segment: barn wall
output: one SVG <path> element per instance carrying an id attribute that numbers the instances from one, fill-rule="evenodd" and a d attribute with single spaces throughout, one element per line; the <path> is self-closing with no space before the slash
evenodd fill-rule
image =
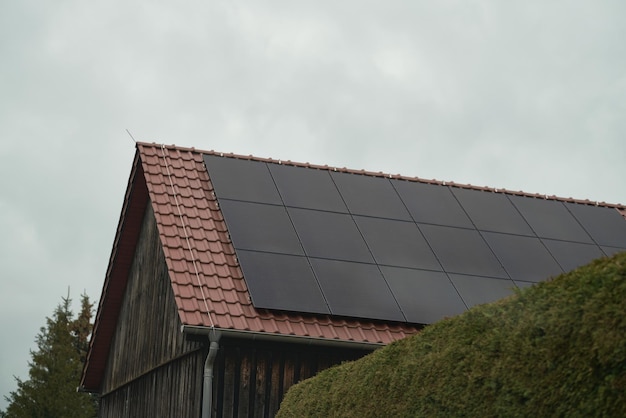
<path id="1" fill-rule="evenodd" d="M 208 340 L 193 341 L 186 338 L 180 331 L 180 323 L 152 208 L 148 205 L 110 351 L 101 392 L 100 417 L 153 417 L 157 416 L 200 417 L 201 411 L 203 368 L 208 350 Z M 284 394 L 293 384 L 335 364 L 362 357 L 368 351 L 320 347 L 297 344 L 272 343 L 237 339 L 222 339 L 215 363 L 213 391 L 213 417 L 273 417 L 277 412 Z"/>
<path id="2" fill-rule="evenodd" d="M 109 356 L 101 390 L 101 416 L 121 417 L 126 416 L 199 416 L 201 386 L 202 382 L 202 362 L 207 350 L 202 343 L 186 340 L 180 330 L 180 323 L 152 208 L 149 203 L 146 211 L 119 317 Z M 172 415 L 166 413 L 182 402 L 189 407 L 189 415 L 182 413 L 182 408 Z M 154 415 L 146 412 L 155 411 Z"/>
<path id="3" fill-rule="evenodd" d="M 200 417 L 201 384 L 203 365 L 208 351 L 202 349 L 189 353 L 178 360 L 164 364 L 139 377 L 127 385 L 120 387 L 103 398 L 100 409 L 100 417 L 109 417 Z"/>
<path id="4" fill-rule="evenodd" d="M 370 352 L 359 349 L 354 350 L 311 346 L 296 344 L 249 342 L 244 340 L 222 340 L 215 365 L 213 417 L 271 417 L 275 415 L 286 392 L 294 383 L 312 376 L 324 369 L 344 361 L 357 359 Z"/>

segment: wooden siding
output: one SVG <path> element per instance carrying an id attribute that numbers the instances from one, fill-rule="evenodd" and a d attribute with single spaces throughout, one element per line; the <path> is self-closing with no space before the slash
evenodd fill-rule
<path id="1" fill-rule="evenodd" d="M 100 417 L 200 417 L 201 410 L 204 361 L 208 352 L 208 340 L 203 338 L 187 339 L 180 331 L 180 322 L 152 209 L 149 204 L 144 219 L 107 364 L 101 392 Z M 275 415 L 285 393 L 294 383 L 314 375 L 319 371 L 343 361 L 360 358 L 368 352 L 361 349 L 343 349 L 304 345 L 253 341 L 242 339 L 225 339 L 219 342 L 220 348 L 214 364 L 213 403 L 212 417 L 271 417 Z"/>
<path id="2" fill-rule="evenodd" d="M 152 208 L 148 204 L 129 277 L 113 341 L 111 346 L 101 391 L 101 416 L 199 416 L 203 363 L 206 351 L 205 343 L 188 341 L 180 331 L 180 323 Z M 176 414 L 168 415 L 166 411 L 181 403 L 190 403 L 191 415 L 181 414 L 182 410 L 177 410 Z M 159 412 L 148 415 L 147 410 Z"/>
<path id="3" fill-rule="evenodd" d="M 370 352 L 359 349 L 343 349 L 295 344 L 253 342 L 244 340 L 225 340 L 220 343 L 220 348 L 214 369 L 213 417 L 271 417 L 275 415 L 286 392 L 293 384 L 312 376 L 322 370 L 345 361 L 357 359 Z"/>
<path id="4" fill-rule="evenodd" d="M 200 417 L 202 382 L 202 373 L 207 350 L 201 349 L 187 354 L 181 358 L 158 367 L 110 393 L 102 399 L 99 416 L 104 417 L 128 418 L 145 417 Z"/>

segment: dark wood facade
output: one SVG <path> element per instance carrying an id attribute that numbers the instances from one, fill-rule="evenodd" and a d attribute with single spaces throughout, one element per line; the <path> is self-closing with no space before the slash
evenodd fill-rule
<path id="1" fill-rule="evenodd" d="M 181 325 L 153 212 L 148 204 L 127 285 L 101 388 L 100 417 L 200 417 L 201 411 L 204 364 L 208 351 L 208 338 L 187 338 L 181 331 Z M 361 349 L 350 349 L 288 343 L 254 341 L 237 338 L 225 338 L 218 342 L 220 346 L 214 365 L 212 417 L 270 417 L 275 415 L 285 392 L 295 383 L 335 364 L 361 357 L 368 352 Z"/>
<path id="2" fill-rule="evenodd" d="M 220 343 L 220 350 L 216 359 L 214 381 L 214 417 L 273 417 L 277 412 L 284 394 L 294 383 L 313 376 L 319 371 L 348 360 L 357 359 L 368 353 L 360 349 L 343 349 L 318 346 L 304 346 L 300 344 L 267 343 L 238 340 L 225 340 Z"/>
<path id="3" fill-rule="evenodd" d="M 110 348 L 109 356 L 101 390 L 101 417 L 171 416 L 200 416 L 200 404 L 196 399 L 201 397 L 202 373 L 207 348 L 200 342 L 186 340 L 180 330 L 180 323 L 154 216 L 150 205 L 148 205 L 136 249 L 113 341 Z"/>

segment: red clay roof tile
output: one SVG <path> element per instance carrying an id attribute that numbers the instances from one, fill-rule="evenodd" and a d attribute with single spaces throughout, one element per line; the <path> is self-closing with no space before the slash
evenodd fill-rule
<path id="1" fill-rule="evenodd" d="M 282 320 L 277 321 L 269 311 L 259 312 L 252 306 L 242 274 L 234 256 L 234 251 L 227 235 L 227 230 L 212 191 L 207 172 L 204 166 L 201 152 L 176 148 L 145 144 L 139 144 L 138 149 L 146 174 L 146 183 L 150 184 L 149 190 L 173 284 L 193 282 L 197 289 L 204 287 L 204 295 L 213 314 L 211 318 L 203 310 L 202 292 L 195 291 L 192 295 L 185 286 L 179 292 L 185 292 L 185 298 L 178 298 L 180 315 L 187 325 L 200 325 L 259 332 L 283 333 L 293 335 L 335 339 L 341 334 L 334 331 L 335 326 L 345 328 L 341 320 L 337 326 L 327 317 L 318 318 L 326 325 L 322 328 L 313 317 L 305 320 L 298 314 L 281 314 Z M 369 341 L 363 332 L 359 331 L 358 322 L 353 322 L 354 326 L 344 336 L 345 340 L 368 342 L 392 342 L 395 335 L 406 335 L 386 332 L 386 325 L 380 325 L 378 329 L 368 325 L 370 330 Z M 188 238 L 194 250 L 194 260 L 189 251 L 183 249 Z M 409 333 L 418 331 L 412 326 L 406 326 Z M 193 304 L 187 299 L 193 295 L 197 298 Z M 191 279 L 196 269 L 199 273 L 195 280 Z M 375 334 L 380 331 L 384 332 L 379 337 Z"/>
<path id="2" fill-rule="evenodd" d="M 106 362 L 106 351 L 114 329 L 126 279 L 125 272 L 129 268 L 142 214 L 148 197 L 154 213 L 180 318 L 183 325 L 210 327 L 232 330 L 259 332 L 336 340 L 386 344 L 418 332 L 418 328 L 410 324 L 385 322 L 257 309 L 253 306 L 210 181 L 203 159 L 203 154 L 208 154 L 271 162 L 276 160 L 240 156 L 157 144 L 137 143 L 137 152 L 121 218 L 99 308 L 88 358 L 82 384 L 91 390 L 98 387 Z M 482 190 L 517 195 L 536 196 L 521 192 L 494 189 L 394 175 L 282 161 L 282 164 L 427 183 Z M 537 198 L 573 202 L 580 201 L 536 194 Z M 623 205 L 601 204 L 616 208 L 626 217 L 626 210 Z M 598 203 L 585 201 L 588 205 Z"/>

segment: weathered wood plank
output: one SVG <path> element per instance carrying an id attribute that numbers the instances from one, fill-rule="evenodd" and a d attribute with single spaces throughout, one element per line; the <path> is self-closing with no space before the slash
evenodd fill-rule
<path id="1" fill-rule="evenodd" d="M 266 373 L 267 365 L 268 359 L 267 361 L 268 353 L 264 350 L 258 350 L 255 354 L 254 381 L 253 382 L 255 387 L 251 398 L 253 399 L 252 411 L 252 416 L 256 418 L 265 416 L 265 406 L 267 398 L 267 383 L 268 377 Z"/>
<path id="2" fill-rule="evenodd" d="M 215 403 L 216 417 L 273 417 L 278 410 L 285 392 L 294 384 L 303 378 L 307 378 L 332 365 L 362 357 L 367 351 L 359 350 L 333 349 L 314 346 L 310 347 L 293 344 L 281 344 L 240 340 L 226 340 L 221 343 L 219 359 L 216 363 L 216 373 L 221 376 L 220 387 L 216 392 Z"/>
<path id="3" fill-rule="evenodd" d="M 148 205 L 127 286 L 105 374 L 100 414 L 104 417 L 129 417 L 156 416 L 199 417 L 201 408 L 204 360 L 208 351 L 208 341 L 189 341 L 181 333 L 177 310 L 154 217 Z M 365 351 L 234 339 L 221 341 L 214 368 L 213 417 L 271 417 L 275 415 L 285 392 L 294 384 L 332 365 L 363 356 Z"/>
<path id="4" fill-rule="evenodd" d="M 180 323 L 154 216 L 148 204 L 127 284 L 114 338 L 110 350 L 102 388 L 101 416 L 183 416 L 188 416 L 179 412 L 190 410 L 195 418 L 199 413 L 201 400 L 199 396 L 202 382 L 197 375 L 202 376 L 202 360 L 199 369 L 195 356 L 202 357 L 202 343 L 187 340 L 180 331 Z M 174 409 L 179 411 L 173 414 L 163 413 Z M 190 358 L 184 357 L 185 353 L 193 353 Z"/>
<path id="5" fill-rule="evenodd" d="M 100 413 L 100 417 L 154 417 L 158 416 L 179 417 L 198 417 L 200 413 L 198 402 L 201 398 L 201 390 L 202 382 L 197 379 L 191 379 L 192 371 L 202 370 L 205 354 L 203 350 L 198 351 L 153 370 L 137 379 L 130 384 L 121 387 L 102 399 Z"/>
<path id="6" fill-rule="evenodd" d="M 253 360 L 251 357 L 251 350 L 247 349 L 242 351 L 242 356 L 240 359 L 240 371 L 239 394 L 238 411 L 237 416 L 242 417 L 248 417 L 250 409 L 250 399 L 253 386 L 251 388 L 251 382 L 252 364 Z"/>
<path id="7" fill-rule="evenodd" d="M 271 374 L 268 379 L 271 389 L 269 392 L 269 397 L 267 415 L 269 416 L 273 415 L 278 411 L 283 394 L 284 393 L 282 376 L 284 375 L 284 357 L 277 353 L 273 353 L 271 365 Z"/>

